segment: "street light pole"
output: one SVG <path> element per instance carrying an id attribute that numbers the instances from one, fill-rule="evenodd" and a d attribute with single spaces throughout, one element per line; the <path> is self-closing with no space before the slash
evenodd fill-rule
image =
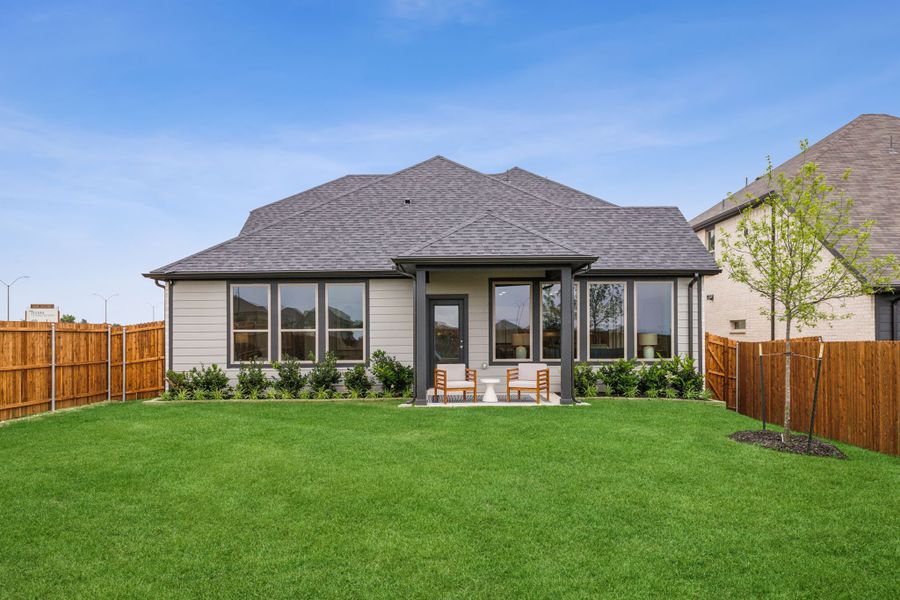
<path id="1" fill-rule="evenodd" d="M 113 294 L 109 296 L 105 297 L 98 293 L 93 293 L 93 295 L 97 296 L 104 301 L 104 323 L 108 323 L 107 312 L 108 302 L 110 299 L 119 295 L 118 293 Z"/>
<path id="2" fill-rule="evenodd" d="M 10 290 L 11 286 L 15 284 L 18 280 L 23 279 L 30 278 L 26 275 L 22 275 L 24 276 L 20 276 L 8 283 L 2 280 L 0 282 L 7 287 L 7 311 L 6 320 L 9 321 L 10 315 Z"/>
<path id="3" fill-rule="evenodd" d="M 147 304 L 151 306 L 152 312 L 152 321 L 155 321 L 155 308 L 159 303 L 154 303 L 147 301 L 149 302 L 144 302 Z"/>

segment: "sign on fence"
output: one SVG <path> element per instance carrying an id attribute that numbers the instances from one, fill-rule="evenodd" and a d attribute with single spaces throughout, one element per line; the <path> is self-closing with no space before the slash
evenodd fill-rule
<path id="1" fill-rule="evenodd" d="M 27 310 L 25 320 L 29 322 L 36 322 L 59 323 L 60 313 L 59 309 L 52 304 L 31 304 Z"/>

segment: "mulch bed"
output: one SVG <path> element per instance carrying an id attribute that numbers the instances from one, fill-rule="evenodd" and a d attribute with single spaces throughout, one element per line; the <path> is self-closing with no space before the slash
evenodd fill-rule
<path id="1" fill-rule="evenodd" d="M 807 450 L 807 437 L 803 435 L 792 435 L 787 443 L 782 442 L 782 432 L 755 430 L 751 431 L 739 431 L 728 437 L 733 440 L 742 443 L 752 444 L 779 451 L 823 457 L 846 459 L 846 455 L 833 445 L 813 438 L 809 453 Z"/>

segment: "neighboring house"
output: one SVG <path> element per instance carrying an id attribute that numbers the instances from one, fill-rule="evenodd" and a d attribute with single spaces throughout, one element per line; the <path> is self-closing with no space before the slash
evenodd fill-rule
<path id="1" fill-rule="evenodd" d="M 900 118 L 889 115 L 863 114 L 809 148 L 805 157 L 798 155 L 774 169 L 792 177 L 804 162 L 815 161 L 830 184 L 854 200 L 851 216 L 857 224 L 869 220 L 876 220 L 869 241 L 873 256 L 900 255 Z M 704 310 L 707 331 L 720 336 L 739 336 L 752 341 L 784 337 L 784 324 L 760 315 L 760 308 L 769 306 L 770 302 L 745 286 L 731 280 L 726 271 L 708 279 L 705 288 Z M 822 323 L 816 328 L 806 328 L 794 334 L 822 336 L 825 340 L 900 340 L 900 282 L 896 282 L 895 291 L 849 298 L 841 308 L 840 302 L 833 302 L 831 308 L 839 314 L 852 313 L 852 318 Z M 691 225 L 710 251 L 720 258 L 720 250 L 714 241 L 721 238 L 722 230 L 734 233 L 741 216 L 739 212 L 752 204 L 747 195 L 758 199 L 769 192 L 766 178 L 762 176 L 735 194 L 734 201 L 722 200 L 693 219 Z M 827 260 L 839 255 L 834 248 L 823 248 L 823 255 Z M 840 178 L 848 168 L 852 171 L 846 183 Z"/>
<path id="2" fill-rule="evenodd" d="M 290 356 L 302 360 L 334 351 L 342 367 L 364 361 L 378 348 L 416 367 L 416 401 L 424 403 L 435 363 L 465 362 L 484 376 L 505 377 L 505 369 L 521 362 L 540 361 L 551 364 L 551 386 L 564 403 L 572 401 L 572 369 L 575 360 L 597 362 L 627 357 L 691 355 L 702 361 L 702 278 L 720 271 L 676 207 L 620 207 L 518 168 L 489 176 L 439 156 L 390 175 L 349 175 L 252 211 L 240 235 L 145 275 L 165 283 L 169 367 L 178 371 L 216 362 L 234 377 L 241 363 L 256 356 L 266 363 Z"/>

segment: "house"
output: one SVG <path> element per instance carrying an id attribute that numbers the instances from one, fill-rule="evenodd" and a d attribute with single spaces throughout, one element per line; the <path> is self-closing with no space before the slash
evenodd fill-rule
<path id="1" fill-rule="evenodd" d="M 550 364 L 552 389 L 564 403 L 573 401 L 573 362 L 637 357 L 644 361 L 687 354 L 702 362 L 702 278 L 720 270 L 676 207 L 621 207 L 516 167 L 500 174 L 485 174 L 439 156 L 388 175 L 349 175 L 253 210 L 239 234 L 217 245 L 145 274 L 165 287 L 169 369 L 184 370 L 202 364 L 220 364 L 233 378 L 242 362 L 257 356 L 266 363 L 289 356 L 302 360 L 334 351 L 342 367 L 365 361 L 377 348 L 416 368 L 415 401 L 425 403 L 435 363 L 466 363 L 482 377 L 505 377 L 506 369 L 520 363 L 538 361 Z"/>
<path id="2" fill-rule="evenodd" d="M 873 256 L 900 255 L 900 118 L 882 114 L 863 114 L 808 148 L 806 156 L 796 155 L 774 169 L 792 177 L 804 162 L 815 161 L 830 184 L 854 200 L 851 216 L 857 224 L 870 220 L 875 220 L 869 241 Z M 727 272 L 706 279 L 704 306 L 707 332 L 723 336 L 738 336 L 750 341 L 784 338 L 783 324 L 761 315 L 760 310 L 771 302 L 730 279 Z M 852 317 L 803 329 L 802 335 L 821 336 L 826 340 L 900 340 L 900 282 L 895 282 L 894 291 L 848 298 L 842 307 L 836 303 L 831 308 L 841 314 L 852 313 Z M 735 232 L 743 210 L 752 205 L 752 198 L 760 198 L 769 192 L 766 178 L 761 176 L 734 195 L 735 200 L 722 200 L 691 220 L 691 225 L 713 256 L 720 252 L 715 243 L 724 231 Z M 835 248 L 823 248 L 824 259 L 830 260 L 839 254 Z M 841 182 L 841 177 L 847 169 L 852 170 L 849 179 Z"/>

